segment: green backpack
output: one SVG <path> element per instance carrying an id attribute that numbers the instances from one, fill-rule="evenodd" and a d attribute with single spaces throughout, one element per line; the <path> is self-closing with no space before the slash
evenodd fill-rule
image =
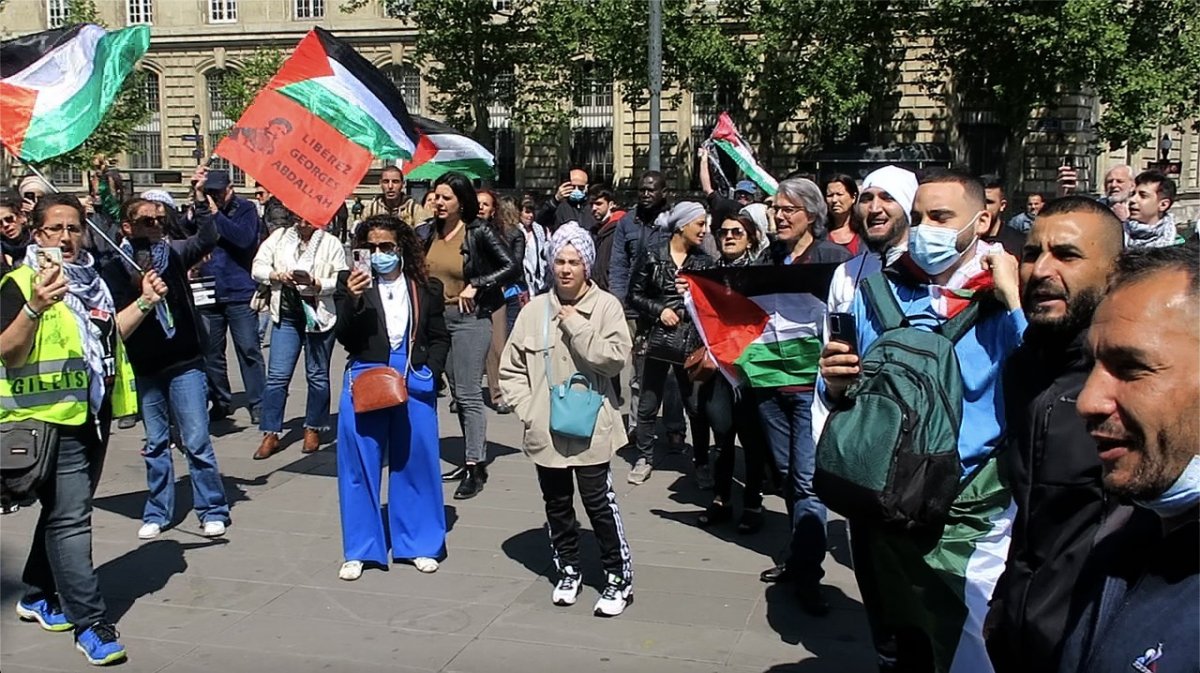
<path id="1" fill-rule="evenodd" d="M 963 384 L 954 344 L 975 324 L 981 309 L 975 301 L 933 332 L 911 326 L 881 272 L 865 279 L 860 285 L 868 307 L 883 326 L 883 332 L 862 357 L 860 375 L 830 414 L 817 447 L 814 490 L 828 508 L 852 520 L 864 520 L 890 527 L 910 529 L 942 525 L 960 489 L 961 465 L 958 449 L 959 429 L 962 423 Z"/>

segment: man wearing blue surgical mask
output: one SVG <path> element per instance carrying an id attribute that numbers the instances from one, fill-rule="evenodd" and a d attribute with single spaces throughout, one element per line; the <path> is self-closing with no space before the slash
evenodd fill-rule
<path id="1" fill-rule="evenodd" d="M 957 446 L 964 483 L 949 512 L 944 527 L 918 535 L 862 519 L 849 522 L 856 535 L 864 535 L 873 563 L 856 575 L 864 596 L 871 595 L 886 632 L 895 637 L 897 670 L 967 671 L 989 673 L 993 670 L 983 641 L 983 619 L 1007 553 L 1015 508 L 1011 496 L 998 474 L 997 447 L 1004 429 L 1001 372 L 1007 358 L 1020 344 L 1027 323 L 1019 301 L 1017 260 L 998 246 L 981 241 L 992 225 L 981 181 L 957 170 L 926 175 L 915 193 L 907 254 L 883 273 L 909 328 L 934 331 L 973 302 L 981 302 L 979 316 L 954 346 L 962 379 L 962 420 Z M 854 319 L 858 349 L 832 339 L 821 353 L 818 390 L 826 404 L 835 407 L 861 373 L 859 362 L 883 332 L 883 326 L 859 288 L 847 310 Z"/>
<path id="2" fill-rule="evenodd" d="M 565 222 L 576 222 L 588 232 L 594 227 L 595 221 L 587 195 L 589 187 L 589 174 L 584 167 L 573 167 L 564 174 L 552 198 L 544 203 L 534 219 L 552 233 Z"/>

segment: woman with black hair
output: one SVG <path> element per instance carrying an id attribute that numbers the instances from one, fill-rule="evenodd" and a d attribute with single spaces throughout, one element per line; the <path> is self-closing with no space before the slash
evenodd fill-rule
<path id="1" fill-rule="evenodd" d="M 445 481 L 462 480 L 454 495 L 455 499 L 467 499 L 479 494 L 486 482 L 486 417 L 480 384 L 492 331 L 491 315 L 505 304 L 503 288 L 519 280 L 522 268 L 496 229 L 479 216 L 479 200 L 469 179 L 461 173 L 448 172 L 434 182 L 434 218 L 417 228 L 417 234 L 424 242 L 428 275 L 441 281 L 446 324 L 452 345 L 450 362 L 453 397 L 464 436 L 465 465 L 443 475 Z"/>
<path id="2" fill-rule="evenodd" d="M 851 176 L 843 174 L 834 174 L 826 182 L 824 188 L 825 199 L 828 209 L 828 240 L 843 246 L 853 255 L 858 255 L 860 251 L 865 252 L 865 246 L 861 246 L 861 240 L 854 217 L 854 205 L 857 201 L 859 190 L 856 181 Z"/>
<path id="3" fill-rule="evenodd" d="M 338 577 L 350 581 L 360 578 L 365 563 L 386 567 L 389 558 L 409 560 L 421 573 L 435 572 L 445 551 L 446 522 L 439 473 L 439 436 L 436 403 L 436 383 L 444 368 L 450 341 L 444 318 L 442 282 L 427 276 L 422 246 L 411 228 L 392 215 L 380 215 L 367 218 L 358 229 L 355 247 L 371 250 L 371 271 L 340 272 L 335 301 L 337 309 L 336 336 L 350 354 L 339 406 L 337 466 L 344 558 Z M 389 366 L 404 376 L 408 400 L 401 404 L 361 413 L 355 412 L 355 396 L 376 393 L 359 379 L 366 371 Z M 387 534 L 381 512 L 380 472 L 387 456 L 388 483 Z"/>

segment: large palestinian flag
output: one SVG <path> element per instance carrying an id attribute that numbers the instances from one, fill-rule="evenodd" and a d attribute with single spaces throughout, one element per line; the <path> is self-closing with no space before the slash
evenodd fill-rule
<path id="1" fill-rule="evenodd" d="M 733 159 L 742 172 L 768 194 L 772 195 L 776 193 L 778 184 L 776 180 L 757 162 L 751 149 L 738 132 L 727 112 L 721 112 L 710 139 L 715 145 Z"/>
<path id="2" fill-rule="evenodd" d="M 75 149 L 93 133 L 120 91 L 122 84 L 149 47 L 150 29 L 145 24 L 111 32 L 94 24 L 79 24 L 0 42 L 0 142 L 17 157 L 31 163 L 39 163 Z"/>
<path id="3" fill-rule="evenodd" d="M 412 118 L 420 134 L 416 152 L 409 161 L 402 160 L 397 162 L 409 180 L 434 180 L 446 172 L 455 171 L 462 173 L 473 179 L 489 179 L 495 176 L 494 156 L 477 142 L 446 125 L 414 114 Z"/>
<path id="4" fill-rule="evenodd" d="M 724 375 L 732 382 L 758 388 L 815 385 L 828 289 L 836 264 L 813 264 L 809 265 L 731 267 L 684 273 L 689 285 L 687 306 L 704 342 Z"/>

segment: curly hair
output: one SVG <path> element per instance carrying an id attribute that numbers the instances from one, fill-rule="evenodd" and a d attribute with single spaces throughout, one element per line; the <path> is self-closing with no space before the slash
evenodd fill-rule
<path id="1" fill-rule="evenodd" d="M 424 249 L 413 228 L 397 217 L 387 214 L 380 214 L 368 218 L 362 222 L 357 231 L 355 241 L 355 247 L 364 247 L 367 242 L 368 234 L 371 230 L 384 230 L 392 232 L 403 262 L 403 273 L 413 280 L 422 285 L 426 284 L 427 278 Z"/>

